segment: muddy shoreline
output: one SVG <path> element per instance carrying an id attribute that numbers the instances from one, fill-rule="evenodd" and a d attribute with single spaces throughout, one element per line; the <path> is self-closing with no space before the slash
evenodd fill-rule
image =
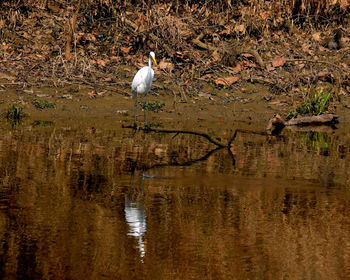
<path id="1" fill-rule="evenodd" d="M 221 89 L 214 95 L 208 93 L 183 100 L 172 92 L 158 87 L 156 78 L 154 90 L 149 95 L 150 102 L 158 100 L 166 104 L 160 112 L 149 112 L 149 123 L 154 127 L 169 129 L 181 129 L 205 132 L 228 140 L 233 129 L 248 129 L 252 131 L 265 131 L 269 119 L 275 114 L 286 115 L 292 108 L 290 99 L 277 100 L 275 96 L 270 93 L 267 87 L 248 85 L 242 90 Z M 134 100 L 128 95 L 111 90 L 100 91 L 103 93 L 92 97 L 88 94 L 92 91 L 90 87 L 81 87 L 72 94 L 73 87 L 63 88 L 32 88 L 31 92 L 17 89 L 2 89 L 0 111 L 3 117 L 3 127 L 12 127 L 4 116 L 10 105 L 19 103 L 26 115 L 16 127 L 37 126 L 48 126 L 120 130 L 124 126 L 133 124 L 133 108 Z M 342 104 L 350 102 L 349 97 L 342 97 L 342 101 L 335 106 L 334 112 L 339 115 L 339 123 L 335 131 L 331 129 L 327 132 L 337 133 L 345 130 L 349 122 L 350 110 Z M 32 102 L 37 98 L 55 103 L 55 108 L 41 109 L 35 108 Z M 139 111 L 139 119 L 142 124 L 143 113 Z M 127 93 L 127 88 L 123 89 Z"/>
<path id="2" fill-rule="evenodd" d="M 305 20 L 295 18 L 286 7 L 278 16 L 271 11 L 267 13 L 256 13 L 259 9 L 266 10 L 264 5 L 248 6 L 243 1 L 236 8 L 221 0 L 219 8 L 205 5 L 201 7 L 190 1 L 180 9 L 169 3 L 156 3 L 150 6 L 123 6 L 117 1 L 113 7 L 99 7 L 100 3 L 93 4 L 43 1 L 35 4 L 28 0 L 17 4 L 6 0 L 2 5 L 4 15 L 0 20 L 1 37 L 0 58 L 0 111 L 3 117 L 13 103 L 22 107 L 27 116 L 23 121 L 47 120 L 65 123 L 88 123 L 92 126 L 114 126 L 128 123 L 132 120 L 131 111 L 133 102 L 130 98 L 130 84 L 136 71 L 145 64 L 148 52 L 154 49 L 159 63 L 155 70 L 155 79 L 149 99 L 163 101 L 165 105 L 161 112 L 150 114 L 150 121 L 157 126 L 177 128 L 193 128 L 193 123 L 201 130 L 223 130 L 235 127 L 263 129 L 270 118 L 277 113 L 283 116 L 301 103 L 314 91 L 330 91 L 334 96 L 328 112 L 339 114 L 340 123 L 347 122 L 350 99 L 350 77 L 349 30 L 346 16 L 337 21 L 332 18 L 332 5 L 323 10 L 329 21 L 316 20 L 305 25 Z M 38 109 L 33 106 L 33 99 L 47 100 L 56 104 L 54 109 Z M 342 6 L 338 13 L 345 13 L 347 6 Z M 306 4 L 312 12 L 312 2 Z"/>

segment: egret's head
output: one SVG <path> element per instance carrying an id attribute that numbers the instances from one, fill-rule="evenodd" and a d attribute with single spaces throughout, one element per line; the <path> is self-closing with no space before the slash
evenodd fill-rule
<path id="1" fill-rule="evenodd" d="M 156 57 L 155 59 L 155 54 L 152 50 L 150 53 L 150 56 L 154 63 L 157 64 Z"/>

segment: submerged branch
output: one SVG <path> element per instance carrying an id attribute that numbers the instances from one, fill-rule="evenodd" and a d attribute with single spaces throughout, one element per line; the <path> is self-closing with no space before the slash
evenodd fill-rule
<path id="1" fill-rule="evenodd" d="M 216 140 L 212 137 L 205 133 L 200 132 L 190 131 L 171 129 L 156 129 L 145 127 L 147 128 L 138 128 L 138 129 L 146 132 L 165 133 L 185 134 L 189 134 L 203 137 L 209 141 L 211 143 L 219 147 L 220 148 L 228 147 L 229 148 L 234 141 L 238 134 L 238 133 L 255 134 L 255 135 L 270 136 L 267 132 L 255 131 L 248 130 L 242 129 L 237 129 L 233 132 L 231 137 L 227 143 L 228 144 L 224 144 Z M 136 129 L 134 125 L 128 125 L 124 126 L 123 124 L 122 128 L 127 128 Z"/>
<path id="2" fill-rule="evenodd" d="M 234 167 L 236 163 L 235 156 L 232 151 L 231 148 L 238 134 L 238 133 L 242 133 L 258 135 L 267 136 L 271 136 L 269 133 L 265 132 L 254 131 L 242 129 L 237 129 L 233 131 L 232 135 L 227 144 L 223 144 L 209 136 L 208 134 L 199 132 L 189 131 L 170 129 L 154 129 L 145 127 L 147 128 L 138 128 L 144 132 L 167 133 L 175 133 L 176 135 L 181 134 L 188 134 L 200 136 L 205 138 L 211 143 L 215 144 L 217 147 L 209 151 L 203 156 L 199 158 L 189 160 L 185 162 L 179 163 L 180 162 L 161 163 L 146 167 L 142 167 L 142 170 L 148 170 L 159 167 L 170 166 L 189 166 L 197 162 L 206 160 L 215 152 L 224 148 L 227 148 L 228 153 L 232 160 L 232 164 Z M 130 125 L 124 126 L 123 124 L 122 128 L 127 128 L 136 129 L 134 125 Z"/>
<path id="3" fill-rule="evenodd" d="M 242 129 L 236 129 L 232 134 L 232 135 L 229 141 L 228 142 L 227 146 L 229 149 L 236 138 L 239 132 L 240 133 L 254 134 L 256 135 L 269 136 L 269 134 L 265 132 L 254 131 Z"/>
<path id="4" fill-rule="evenodd" d="M 165 167 L 172 166 L 190 166 L 198 162 L 204 161 L 208 159 L 211 155 L 217 151 L 222 149 L 224 147 L 216 147 L 216 148 L 209 151 L 203 156 L 199 158 L 195 159 L 192 159 L 181 163 L 177 162 L 167 163 L 158 163 L 148 167 L 143 167 L 142 170 L 145 171 L 155 168 Z"/>
<path id="5" fill-rule="evenodd" d="M 208 134 L 200 132 L 189 131 L 170 129 L 155 129 L 147 127 L 145 128 L 139 128 L 139 130 L 142 130 L 146 132 L 166 133 L 186 134 L 196 135 L 199 136 L 203 137 L 213 144 L 221 148 L 226 147 L 226 145 L 221 143 L 210 136 Z M 135 129 L 135 127 L 133 124 L 132 126 L 128 125 L 130 126 L 121 126 L 124 128 L 130 128 Z"/>

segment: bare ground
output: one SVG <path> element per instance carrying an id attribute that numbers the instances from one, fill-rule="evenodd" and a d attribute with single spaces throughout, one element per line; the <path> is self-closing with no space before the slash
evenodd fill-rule
<path id="1" fill-rule="evenodd" d="M 129 96 L 132 77 L 139 67 L 145 64 L 148 50 L 156 51 L 159 64 L 155 69 L 156 75 L 150 99 L 163 101 L 166 105 L 160 113 L 150 113 L 151 121 L 154 125 L 193 128 L 193 124 L 205 130 L 228 130 L 238 126 L 264 128 L 268 119 L 275 113 L 285 114 L 305 99 L 313 88 L 326 88 L 335 93 L 330 111 L 340 113 L 340 122 L 346 122 L 350 102 L 348 96 L 350 91 L 349 74 L 350 61 L 348 27 L 335 21 L 325 24 L 303 27 L 282 22 L 274 29 L 266 25 L 253 30 L 251 22 L 241 18 L 235 21 L 222 17 L 222 13 L 207 14 L 207 19 L 195 24 L 204 12 L 192 7 L 192 15 L 184 13 L 177 17 L 165 4 L 152 7 L 153 16 L 137 9 L 134 14 L 126 12 L 120 17 L 102 17 L 87 24 L 88 14 L 77 14 L 77 8 L 72 6 L 32 7 L 25 12 L 17 13 L 15 7 L 7 6 L 9 18 L 3 16 L 0 22 L 2 44 L 0 52 L 0 86 L 1 90 L 0 109 L 4 114 L 12 103 L 21 104 L 28 116 L 26 121 L 41 120 L 50 120 L 67 123 L 87 123 L 92 126 L 126 124 L 132 120 L 131 111 L 133 103 Z M 56 109 L 37 110 L 31 103 L 36 98 L 54 101 Z M 334 48 L 328 46 L 335 28 L 342 29 L 341 46 Z"/>

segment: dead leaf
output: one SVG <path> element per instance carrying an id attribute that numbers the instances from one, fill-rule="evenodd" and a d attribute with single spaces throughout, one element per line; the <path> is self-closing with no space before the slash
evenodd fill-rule
<path id="1" fill-rule="evenodd" d="M 314 53 L 311 49 L 310 50 L 311 46 L 307 44 L 303 44 L 305 45 L 302 45 L 302 50 L 311 56 L 315 55 L 314 54 Z"/>
<path id="2" fill-rule="evenodd" d="M 102 77 L 102 81 L 107 82 L 111 82 L 113 79 L 110 77 Z"/>
<path id="3" fill-rule="evenodd" d="M 213 75 L 211 74 L 206 74 L 200 77 L 203 79 L 211 79 Z"/>
<path id="4" fill-rule="evenodd" d="M 147 18 L 144 15 L 140 14 L 136 20 L 133 22 L 137 25 L 137 29 L 139 32 L 143 32 L 146 28 L 145 26 L 147 22 Z"/>
<path id="5" fill-rule="evenodd" d="M 215 50 L 212 55 L 213 58 L 215 62 L 221 61 L 221 56 L 217 50 Z"/>
<path id="6" fill-rule="evenodd" d="M 274 105 L 286 105 L 288 104 L 286 100 L 280 99 L 276 99 L 271 101 L 267 104 Z"/>
<path id="7" fill-rule="evenodd" d="M 1 72 L 0 73 L 0 79 L 12 80 L 16 80 L 16 76 L 13 75 L 9 73 Z"/>
<path id="8" fill-rule="evenodd" d="M 232 32 L 232 26 L 230 25 L 226 25 L 224 30 L 221 31 L 220 34 L 230 35 Z"/>
<path id="9" fill-rule="evenodd" d="M 236 82 L 241 78 L 237 76 L 228 76 L 230 77 L 220 78 L 216 79 L 214 82 L 218 85 L 220 85 L 229 86 Z"/>
<path id="10" fill-rule="evenodd" d="M 61 10 L 58 5 L 59 4 L 53 3 L 47 3 L 47 8 L 51 11 L 55 13 L 59 13 Z"/>
<path id="11" fill-rule="evenodd" d="M 175 68 L 174 67 L 173 63 L 170 62 L 165 60 L 161 60 L 158 65 L 159 69 L 166 69 L 171 71 Z"/>
<path id="12" fill-rule="evenodd" d="M 273 71 L 276 69 L 270 65 L 267 65 L 266 68 L 267 71 Z"/>
<path id="13" fill-rule="evenodd" d="M 218 122 L 224 123 L 225 122 L 225 118 L 218 118 Z"/>
<path id="14" fill-rule="evenodd" d="M 120 51 L 124 53 L 124 54 L 128 54 L 130 52 L 131 48 L 132 47 L 120 47 Z"/>
<path id="15" fill-rule="evenodd" d="M 265 12 L 261 12 L 259 15 L 260 19 L 263 19 L 264 20 L 270 16 L 270 12 L 266 11 Z"/>
<path id="16" fill-rule="evenodd" d="M 241 33 L 245 33 L 246 29 L 245 25 L 243 24 L 239 24 L 241 25 L 236 25 L 234 29 L 234 31 Z"/>
<path id="17" fill-rule="evenodd" d="M 121 58 L 118 56 L 111 56 L 109 57 L 110 61 L 116 62 L 120 61 Z"/>
<path id="18" fill-rule="evenodd" d="M 243 93 L 247 93 L 251 91 L 247 88 L 242 88 L 239 90 Z"/>
<path id="19" fill-rule="evenodd" d="M 349 4 L 348 0 L 340 0 L 340 1 L 339 5 L 341 10 L 346 10 L 346 9 L 349 5 Z"/>
<path id="20" fill-rule="evenodd" d="M 84 38 L 87 42 L 88 41 L 96 42 L 96 37 L 91 33 L 86 33 L 88 34 L 84 34 Z"/>
<path id="21" fill-rule="evenodd" d="M 245 60 L 241 62 L 241 65 L 244 67 L 256 67 L 256 64 L 254 62 L 247 60 Z"/>
<path id="22" fill-rule="evenodd" d="M 242 53 L 241 56 L 246 58 L 250 58 L 254 57 L 252 54 L 248 53 Z"/>
<path id="23" fill-rule="evenodd" d="M 96 61 L 97 62 L 95 63 L 101 67 L 105 67 L 106 66 L 106 62 L 105 61 L 101 59 L 97 59 Z"/>
<path id="24" fill-rule="evenodd" d="M 229 70 L 232 71 L 230 72 L 235 74 L 238 73 L 241 71 L 242 71 L 243 68 L 241 64 L 239 63 L 234 67 L 230 67 Z"/>
<path id="25" fill-rule="evenodd" d="M 93 89 L 92 91 L 88 92 L 89 97 L 92 98 L 96 98 L 96 96 L 97 96 L 95 91 Z"/>
<path id="26" fill-rule="evenodd" d="M 286 62 L 286 59 L 283 57 L 279 57 L 275 59 L 272 62 L 272 66 L 276 68 L 279 67 L 283 66 Z"/>
<path id="27" fill-rule="evenodd" d="M 321 32 L 316 32 L 313 34 L 312 35 L 313 40 L 317 41 L 321 41 Z"/>
<path id="28" fill-rule="evenodd" d="M 35 54 L 35 56 L 39 59 L 43 59 L 46 57 L 44 55 L 40 54 Z"/>
<path id="29" fill-rule="evenodd" d="M 324 82 L 335 83 L 336 80 L 333 74 L 328 72 L 324 72 L 322 71 L 317 74 L 318 81 L 319 80 Z"/>

